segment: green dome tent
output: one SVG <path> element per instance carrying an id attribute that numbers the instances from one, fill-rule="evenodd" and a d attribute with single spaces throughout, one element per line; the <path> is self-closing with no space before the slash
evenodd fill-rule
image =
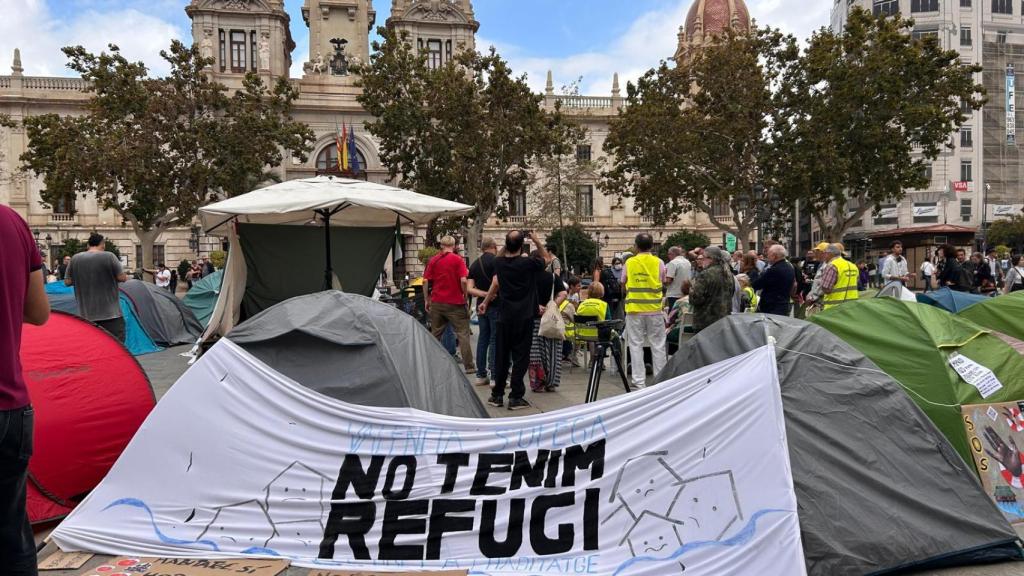
<path id="1" fill-rule="evenodd" d="M 200 322 L 204 329 L 208 326 L 209 320 L 213 313 L 219 295 L 224 272 L 219 270 L 194 283 L 192 287 L 187 293 L 183 300 L 185 306 L 189 308 Z"/>
<path id="2" fill-rule="evenodd" d="M 957 315 L 987 329 L 998 332 L 1019 340 L 1024 340 L 1024 290 L 986 300 L 971 306 L 959 312 Z"/>
<path id="3" fill-rule="evenodd" d="M 827 329 L 861 352 L 905 387 L 909 395 L 938 427 L 965 461 L 973 467 L 973 460 L 960 409 L 963 404 L 991 403 L 1024 400 L 1024 358 L 1004 341 L 977 325 L 933 306 L 887 298 L 878 298 L 848 303 L 812 317 L 810 321 Z M 991 370 L 1003 386 L 985 399 L 979 390 L 964 380 L 949 364 L 949 358 L 957 353 Z"/>

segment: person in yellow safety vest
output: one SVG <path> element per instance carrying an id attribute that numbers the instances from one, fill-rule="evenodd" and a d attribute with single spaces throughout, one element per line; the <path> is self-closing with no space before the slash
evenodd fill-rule
<path id="1" fill-rule="evenodd" d="M 757 311 L 759 302 L 759 298 L 757 294 L 750 285 L 750 280 L 748 275 L 744 274 L 739 274 L 735 277 L 741 288 L 741 308 L 743 312 L 753 313 Z"/>
<path id="2" fill-rule="evenodd" d="M 828 263 L 828 267 L 823 273 L 821 286 L 823 295 L 822 302 L 826 310 L 848 301 L 859 299 L 858 283 L 859 271 L 855 264 L 842 257 L 842 246 L 838 244 L 830 244 L 825 251 Z"/>
<path id="3" fill-rule="evenodd" d="M 608 319 L 608 303 L 603 299 L 604 293 L 604 286 L 599 282 L 595 282 L 590 285 L 588 292 L 588 298 L 582 302 L 576 310 L 576 316 L 584 316 L 597 318 L 599 322 Z M 593 341 L 597 339 L 598 335 L 598 331 L 596 327 L 587 327 L 581 326 L 575 328 L 577 338 Z"/>
<path id="4" fill-rule="evenodd" d="M 665 318 L 663 310 L 663 288 L 666 275 L 666 265 L 661 259 L 651 253 L 654 241 L 649 233 L 640 233 L 635 238 L 637 254 L 625 262 L 625 333 L 631 359 L 631 386 L 637 390 L 646 387 L 646 369 L 644 359 L 644 347 L 650 347 L 653 373 L 657 374 L 664 368 L 667 359 L 666 348 Z"/>

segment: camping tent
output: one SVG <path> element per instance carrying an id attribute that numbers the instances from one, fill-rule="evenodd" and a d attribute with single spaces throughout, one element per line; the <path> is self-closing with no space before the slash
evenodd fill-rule
<path id="1" fill-rule="evenodd" d="M 472 207 L 381 184 L 328 177 L 318 177 L 284 182 L 200 208 L 200 217 L 206 234 L 227 234 L 230 247 L 220 294 L 205 336 L 224 335 L 239 322 L 289 298 L 333 288 L 370 297 L 402 224 L 422 225 L 440 216 L 456 216 L 471 213 Z"/>
<path id="2" fill-rule="evenodd" d="M 190 309 L 185 306 L 177 297 L 168 290 L 159 287 L 154 284 L 137 280 L 130 280 L 120 285 L 121 292 L 127 295 L 131 300 L 142 326 L 154 341 L 161 346 L 170 346 L 196 343 L 202 332 L 202 327 Z"/>
<path id="3" fill-rule="evenodd" d="M 994 298 L 990 298 L 961 310 L 957 315 L 983 327 L 1006 335 L 1019 340 L 1024 340 L 1024 291 L 1020 291 Z"/>
<path id="4" fill-rule="evenodd" d="M 208 324 L 219 296 L 223 274 L 223 270 L 219 270 L 195 282 L 182 301 L 192 312 L 204 329 Z"/>
<path id="5" fill-rule="evenodd" d="M 1016 535 L 978 484 L 972 469 L 959 460 L 939 431 L 903 392 L 899 384 L 881 371 L 862 354 L 823 329 L 803 321 L 779 316 L 742 314 L 722 319 L 681 346 L 657 379 L 661 382 L 771 343 L 775 345 L 790 456 L 808 574 L 826 576 L 845 574 L 887 574 L 902 568 L 965 564 L 1017 557 Z"/>
<path id="6" fill-rule="evenodd" d="M 127 350 L 111 336 L 96 326 L 69 314 L 55 312 L 43 327 L 24 325 L 21 352 L 22 368 L 35 410 L 35 451 L 29 466 L 28 510 L 31 521 L 37 523 L 63 517 L 73 508 L 78 499 L 96 486 L 114 463 L 155 404 L 153 392 L 145 373 Z"/>
<path id="7" fill-rule="evenodd" d="M 889 297 L 898 299 L 903 301 L 916 302 L 917 300 L 914 293 L 899 282 L 894 281 L 888 283 L 879 290 L 875 297 Z"/>
<path id="8" fill-rule="evenodd" d="M 119 293 L 120 305 L 126 326 L 125 346 L 133 355 L 137 356 L 160 351 L 161 349 L 144 330 L 136 314 L 134 305 L 126 293 Z M 73 288 L 66 286 L 61 282 L 53 282 L 45 285 L 45 290 L 50 303 L 51 309 L 77 316 L 79 311 Z"/>
<path id="9" fill-rule="evenodd" d="M 227 336 L 230 340 L 278 372 L 322 394 L 354 404 L 385 407 L 412 407 L 434 413 L 486 419 L 486 411 L 461 369 L 435 338 L 410 316 L 393 307 L 362 296 L 335 291 L 328 291 L 291 299 L 267 310 L 239 326 Z"/>
<path id="10" fill-rule="evenodd" d="M 987 297 L 971 293 L 955 291 L 945 287 L 938 290 L 926 293 L 918 294 L 916 298 L 918 302 L 941 308 L 952 313 L 957 313 L 977 303 L 984 301 Z"/>
<path id="11" fill-rule="evenodd" d="M 936 307 L 882 298 L 848 303 L 816 315 L 810 321 L 827 329 L 861 352 L 905 387 L 916 402 L 946 436 L 965 462 L 973 461 L 959 405 L 1024 400 L 1024 358 L 1007 343 L 976 325 Z M 956 354 L 969 359 L 994 372 L 1003 387 L 984 398 L 979 389 L 965 381 L 948 363 Z"/>

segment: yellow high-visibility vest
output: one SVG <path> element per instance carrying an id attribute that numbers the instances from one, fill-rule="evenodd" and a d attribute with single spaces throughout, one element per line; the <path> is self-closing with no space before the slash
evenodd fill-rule
<path id="1" fill-rule="evenodd" d="M 835 286 L 831 292 L 823 296 L 824 309 L 828 309 L 848 301 L 857 300 L 859 296 L 858 283 L 859 271 L 856 265 L 848 261 L 841 257 L 837 257 L 830 262 L 837 270 L 837 278 Z"/>
<path id="2" fill-rule="evenodd" d="M 659 258 L 651 254 L 639 254 L 629 259 L 626 265 L 627 270 L 625 308 L 626 314 L 632 314 L 658 312 L 662 310 L 663 286 L 660 272 L 661 262 Z"/>
<path id="3" fill-rule="evenodd" d="M 600 321 L 606 320 L 608 311 L 608 304 L 603 300 L 595 298 L 590 298 L 583 301 L 576 310 L 576 316 L 580 316 L 593 317 Z M 596 339 L 598 335 L 598 331 L 596 327 L 586 327 L 581 325 L 575 328 L 577 337 L 582 338 Z"/>
<path id="4" fill-rule="evenodd" d="M 759 298 L 756 292 L 749 286 L 743 289 L 744 293 L 748 295 L 750 301 L 750 305 L 746 312 L 753 313 L 757 311 L 759 303 Z"/>

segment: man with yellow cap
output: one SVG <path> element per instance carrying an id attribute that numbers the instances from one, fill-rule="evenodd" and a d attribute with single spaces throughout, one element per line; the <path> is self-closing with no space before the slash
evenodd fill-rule
<path id="1" fill-rule="evenodd" d="M 815 300 L 821 303 L 826 310 L 843 303 L 858 299 L 859 295 L 857 283 L 859 272 L 857 266 L 843 257 L 843 246 L 839 244 L 829 244 L 824 250 L 828 265 L 823 266 L 820 278 L 820 288 L 822 295 L 820 300 Z"/>
<path id="2" fill-rule="evenodd" d="M 825 242 L 821 242 L 814 247 L 813 254 L 817 264 L 814 270 L 814 274 L 810 288 L 805 296 L 805 308 L 809 308 L 819 303 L 822 297 L 821 282 L 823 270 L 829 266 L 825 256 L 825 251 L 829 244 Z"/>

